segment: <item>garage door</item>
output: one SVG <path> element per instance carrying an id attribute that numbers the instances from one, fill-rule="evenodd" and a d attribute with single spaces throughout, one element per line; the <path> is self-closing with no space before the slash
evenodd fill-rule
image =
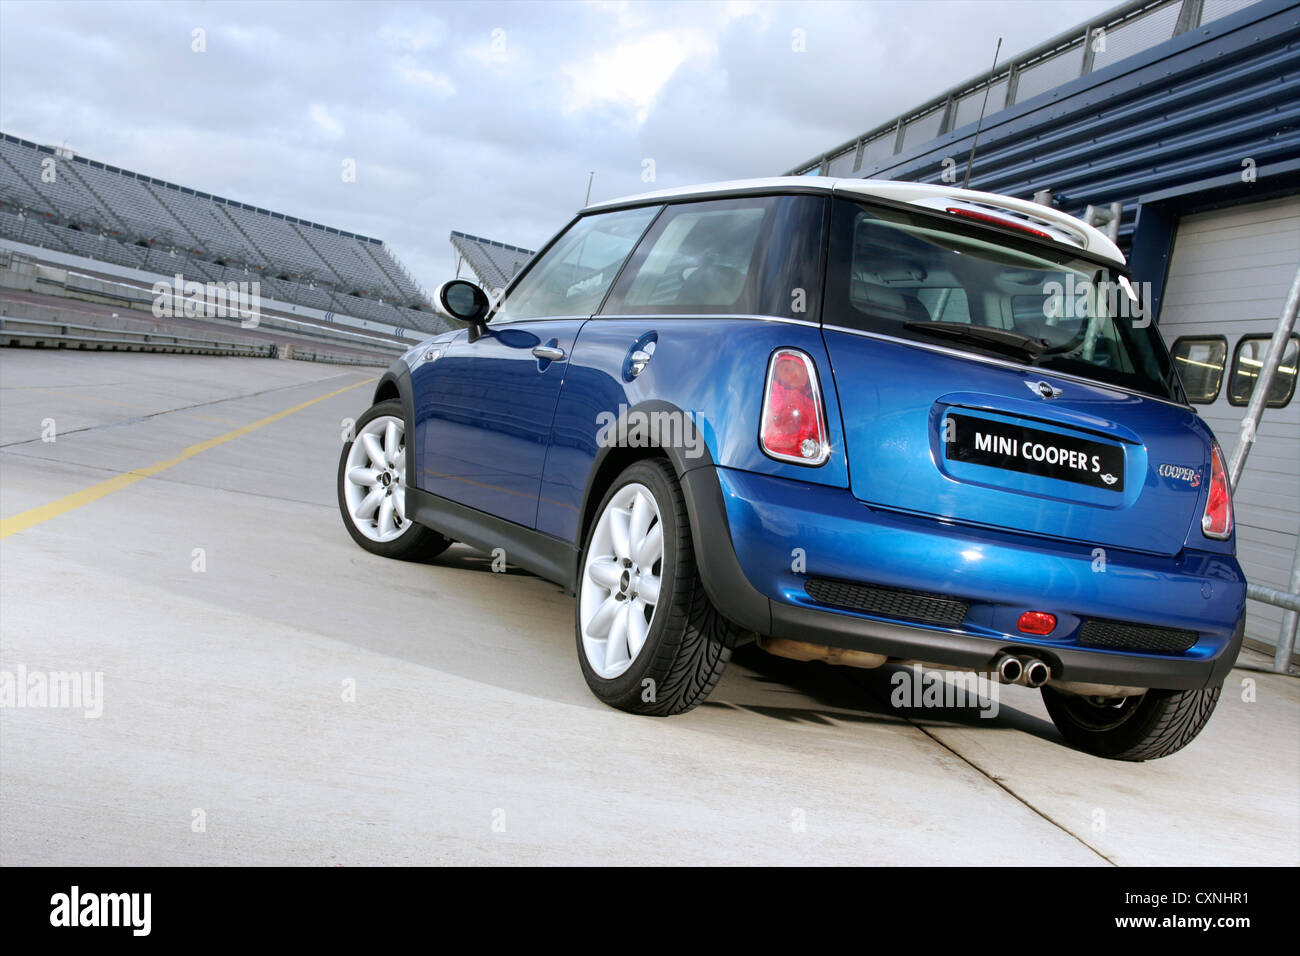
<path id="1" fill-rule="evenodd" d="M 1245 411 L 1242 388 L 1249 387 L 1249 362 L 1261 354 L 1263 343 L 1252 337 L 1272 335 L 1300 259 L 1300 195 L 1184 217 L 1178 226 L 1160 318 L 1161 332 L 1171 348 L 1182 339 L 1180 371 L 1203 392 L 1197 409 L 1211 426 L 1228 456 L 1238 444 Z M 1300 526 L 1300 398 L 1293 395 L 1284 407 L 1266 409 L 1242 479 L 1235 495 L 1239 557 L 1250 582 L 1286 590 Z M 1281 610 L 1252 601 L 1248 605 L 1247 636 L 1271 645 L 1277 644 Z M 1242 369 L 1235 395 L 1232 387 L 1234 362 Z M 1291 377 L 1295 377 L 1294 362 L 1287 362 Z"/>

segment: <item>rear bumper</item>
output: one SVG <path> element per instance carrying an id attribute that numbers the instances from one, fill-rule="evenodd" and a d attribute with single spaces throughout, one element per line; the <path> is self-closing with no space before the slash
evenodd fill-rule
<path id="1" fill-rule="evenodd" d="M 705 465 L 682 475 L 703 582 L 718 610 L 741 626 L 757 633 L 977 670 L 989 670 L 1003 653 L 1033 654 L 1049 665 L 1056 680 L 1189 690 L 1222 682 L 1236 659 L 1244 625 L 1245 580 L 1234 557 L 1195 551 L 1165 557 L 1079 545 L 873 509 L 859 502 L 849 491 Z M 964 620 L 955 627 L 931 625 L 824 606 L 810 596 L 805 585 L 816 577 L 948 596 L 970 604 Z M 1138 653 L 1083 647 L 1077 643 L 1079 627 L 1090 618 L 1196 631 L 1196 644 L 1183 653 Z M 1025 609 L 1056 613 L 1059 625 L 1051 637 L 1033 637 L 1016 632 L 1015 622 Z"/>

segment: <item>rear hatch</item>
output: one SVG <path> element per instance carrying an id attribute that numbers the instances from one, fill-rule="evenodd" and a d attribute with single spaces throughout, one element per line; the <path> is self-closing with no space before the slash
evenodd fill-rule
<path id="1" fill-rule="evenodd" d="M 1174 555 L 1182 547 L 1197 512 L 1202 483 L 1208 478 L 1209 448 L 1193 414 L 1186 409 L 1111 388 L 919 349 L 910 345 L 828 330 L 825 334 L 844 423 L 852 492 L 867 504 L 1106 546 Z M 1040 398 L 1040 383 L 1060 394 L 1054 398 Z"/>
<path id="2" fill-rule="evenodd" d="M 1186 405 L 1162 342 L 1135 305 L 1130 316 L 1106 292 L 1119 272 L 1044 243 L 941 218 L 837 200 L 832 227 L 823 330 L 843 418 L 852 492 L 867 504 L 1104 546 L 1167 554 L 1179 552 L 1196 517 L 1212 454 L 1206 428 Z M 1085 281 L 1090 289 L 1076 296 L 1075 288 Z"/>

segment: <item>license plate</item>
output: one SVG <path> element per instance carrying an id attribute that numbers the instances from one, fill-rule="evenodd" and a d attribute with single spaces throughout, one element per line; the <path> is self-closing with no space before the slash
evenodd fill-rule
<path id="1" fill-rule="evenodd" d="M 1068 436 L 1029 427 L 950 413 L 944 441 L 946 459 L 1047 477 L 1119 492 L 1124 490 L 1124 453 L 1120 446 Z"/>

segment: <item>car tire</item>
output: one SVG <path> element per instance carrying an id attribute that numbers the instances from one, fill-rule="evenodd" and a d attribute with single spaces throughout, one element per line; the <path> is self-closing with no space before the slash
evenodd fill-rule
<path id="1" fill-rule="evenodd" d="M 403 560 L 424 560 L 440 554 L 454 542 L 418 524 L 408 516 L 405 506 L 406 489 L 405 420 L 402 403 L 394 399 L 376 403 L 355 422 L 352 438 L 344 446 L 340 455 L 336 486 L 339 507 L 344 524 L 354 541 L 367 551 L 385 557 Z"/>
<path id="2" fill-rule="evenodd" d="M 1213 687 L 1193 690 L 1150 690 L 1140 696 L 1099 701 L 1042 687 L 1043 700 L 1055 725 L 1068 742 L 1086 752 L 1109 759 L 1143 761 L 1167 756 L 1187 746 L 1203 729 L 1216 707 L 1222 688 L 1220 684 Z"/>
<path id="3" fill-rule="evenodd" d="M 653 716 L 684 714 L 702 702 L 716 686 L 731 656 L 738 631 L 713 608 L 698 573 L 685 500 L 673 470 L 663 459 L 648 459 L 633 464 L 618 476 L 603 498 L 584 542 L 575 605 L 576 639 L 579 662 L 591 692 L 603 702 L 624 711 Z M 628 529 L 623 537 L 615 529 L 616 523 Z M 660 544 L 657 553 L 652 543 L 657 532 Z"/>

